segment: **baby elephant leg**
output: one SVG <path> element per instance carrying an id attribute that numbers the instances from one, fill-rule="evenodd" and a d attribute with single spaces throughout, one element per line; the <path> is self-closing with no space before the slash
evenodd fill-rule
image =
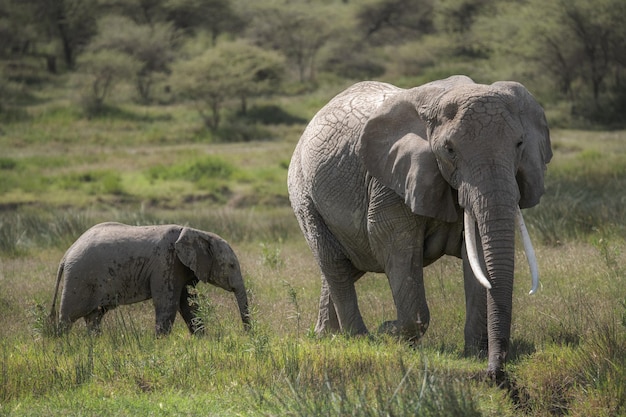
<path id="1" fill-rule="evenodd" d="M 101 321 L 103 317 L 107 310 L 107 307 L 99 307 L 84 317 L 85 322 L 89 331 L 94 334 L 101 334 Z"/>
<path id="2" fill-rule="evenodd" d="M 168 305 L 162 306 L 158 304 L 155 304 L 155 314 L 156 318 L 155 331 L 157 336 L 164 335 L 168 335 L 171 331 L 175 318 L 177 311 L 177 303 L 173 305 Z"/>
<path id="3" fill-rule="evenodd" d="M 194 290 L 190 294 L 189 289 L 194 287 L 189 285 L 183 288 L 180 299 L 179 311 L 185 322 L 191 334 L 200 335 L 204 333 L 204 325 L 200 317 L 198 317 L 198 313 L 199 307 L 197 299 L 197 295 Z"/>
<path id="4" fill-rule="evenodd" d="M 155 331 L 157 336 L 164 335 L 168 335 L 171 331 L 179 306 L 179 298 L 170 292 L 158 295 L 153 297 L 155 312 Z"/>

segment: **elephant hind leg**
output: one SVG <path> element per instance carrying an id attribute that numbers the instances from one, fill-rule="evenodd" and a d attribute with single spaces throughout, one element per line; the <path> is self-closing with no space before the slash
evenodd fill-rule
<path id="1" fill-rule="evenodd" d="M 321 336 L 322 334 L 329 333 L 336 333 L 341 330 L 334 304 L 331 298 L 328 283 L 323 277 L 322 280 L 322 285 L 319 306 L 318 317 L 315 329 L 316 334 Z"/>
<path id="2" fill-rule="evenodd" d="M 328 331 L 341 330 L 349 334 L 366 334 L 367 330 L 358 307 L 356 291 L 354 284 L 364 273 L 356 268 L 346 256 L 344 249 L 341 244 L 329 229 L 324 220 L 317 211 L 312 201 L 308 199 L 298 199 L 291 202 L 304 236 L 319 265 L 322 275 L 322 287 L 316 333 L 320 335 Z"/>
<path id="3" fill-rule="evenodd" d="M 322 275 L 322 285 L 316 331 L 317 335 L 338 330 L 355 335 L 368 333 L 358 305 L 355 282 L 365 273 L 356 269 L 347 258 L 340 258 L 327 263 L 321 263 Z"/>

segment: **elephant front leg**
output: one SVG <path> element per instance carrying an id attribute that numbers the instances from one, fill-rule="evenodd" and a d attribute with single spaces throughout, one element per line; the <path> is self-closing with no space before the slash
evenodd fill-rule
<path id="1" fill-rule="evenodd" d="M 155 331 L 157 336 L 164 335 L 168 335 L 171 331 L 177 312 L 179 309 L 180 295 L 180 291 L 176 292 L 163 285 L 159 291 L 154 291 L 153 300 L 155 311 Z"/>
<path id="2" fill-rule="evenodd" d="M 397 321 L 394 323 L 385 323 L 380 327 L 383 331 L 401 336 L 401 337 L 410 341 L 415 341 L 422 337 L 428 328 L 430 320 L 430 314 L 426 299 L 425 293 L 422 266 L 408 270 L 401 271 L 392 269 L 388 274 L 391 288 L 397 313 Z"/>
<path id="3" fill-rule="evenodd" d="M 465 245 L 463 245 L 462 253 L 463 263 L 464 285 L 466 305 L 466 318 L 464 334 L 465 340 L 464 354 L 467 356 L 476 356 L 483 357 L 487 355 L 488 347 L 487 314 L 487 295 L 486 290 L 480 282 L 476 279 L 468 260 Z M 482 249 L 479 244 L 480 258 L 482 260 Z"/>
<path id="4" fill-rule="evenodd" d="M 157 306 L 155 304 L 155 315 L 156 317 L 155 332 L 157 336 L 166 335 L 170 334 L 175 320 L 176 314 L 177 313 L 176 308 Z"/>
<path id="5" fill-rule="evenodd" d="M 179 311 L 185 322 L 191 334 L 200 335 L 204 333 L 204 325 L 198 314 L 199 307 L 197 293 L 194 291 L 190 293 L 189 288 L 193 286 L 184 286 L 179 301 Z"/>

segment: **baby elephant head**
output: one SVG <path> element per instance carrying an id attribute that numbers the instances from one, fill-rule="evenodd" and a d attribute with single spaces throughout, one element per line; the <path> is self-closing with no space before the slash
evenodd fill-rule
<path id="1" fill-rule="evenodd" d="M 178 239 L 175 243 L 175 251 L 177 256 L 182 263 L 193 271 L 194 275 L 200 280 L 217 286 L 235 294 L 240 314 L 245 327 L 248 328 L 250 323 L 247 295 L 238 259 L 230 245 L 218 235 L 186 227 L 182 229 Z"/>

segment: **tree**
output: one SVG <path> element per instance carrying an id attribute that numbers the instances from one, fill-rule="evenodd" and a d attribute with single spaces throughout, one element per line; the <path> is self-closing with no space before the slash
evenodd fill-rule
<path id="1" fill-rule="evenodd" d="M 409 39 L 414 39 L 422 34 L 433 32 L 433 0 L 378 0 L 364 4 L 357 13 L 358 27 L 368 40 L 375 45 L 402 43 Z"/>
<path id="2" fill-rule="evenodd" d="M 290 3 L 279 6 L 266 6 L 250 10 L 252 21 L 249 28 L 249 36 L 255 44 L 263 48 L 270 49 L 281 52 L 296 70 L 300 81 L 314 80 L 316 72 L 316 57 L 320 49 L 331 37 L 334 31 L 331 23 L 333 18 L 326 14 L 327 10 L 321 7 L 314 7 L 308 3 L 305 8 L 295 3 Z"/>
<path id="3" fill-rule="evenodd" d="M 136 23 L 141 25 L 145 24 L 152 25 L 160 22 L 164 22 L 166 13 L 164 6 L 165 0 L 99 0 L 102 8 L 113 14 L 117 14 L 131 19 Z"/>
<path id="4" fill-rule="evenodd" d="M 28 7 L 13 0 L 0 0 L 0 56 L 7 56 L 13 54 L 25 54 L 34 35 L 32 28 L 28 23 L 32 15 Z"/>
<path id="5" fill-rule="evenodd" d="M 437 30 L 452 41 L 456 50 L 456 54 L 461 54 L 474 57 L 484 56 L 486 51 L 480 49 L 484 45 L 475 39 L 475 35 L 474 27 L 475 23 L 480 17 L 485 15 L 487 10 L 493 5 L 494 0 L 443 0 L 436 3 L 435 14 L 435 21 Z"/>
<path id="6" fill-rule="evenodd" d="M 245 23 L 233 9 L 230 0 L 165 0 L 165 10 L 167 14 L 167 20 L 172 22 L 176 28 L 180 29 L 189 34 L 193 34 L 201 30 L 207 30 L 211 35 L 213 45 L 215 45 L 217 39 L 220 34 L 229 32 L 233 33 L 242 31 Z"/>
<path id="7" fill-rule="evenodd" d="M 89 45 L 91 51 L 115 50 L 128 55 L 140 63 L 137 72 L 134 76 L 138 93 L 143 102 L 150 102 L 152 97 L 151 92 L 156 79 L 159 75 L 163 75 L 169 72 L 169 66 L 175 58 L 174 47 L 176 43 L 176 33 L 171 24 L 164 23 L 138 24 L 127 18 L 119 16 L 107 16 L 99 21 L 99 33 Z"/>
<path id="8" fill-rule="evenodd" d="M 180 95 L 193 101 L 205 124 L 210 130 L 217 130 L 221 122 L 220 114 L 221 110 L 226 103 L 238 99 L 241 104 L 241 111 L 245 114 L 248 98 L 263 94 L 271 94 L 280 80 L 283 66 L 283 59 L 277 54 L 254 46 L 240 40 L 223 42 L 188 60 L 177 63 L 174 68 L 172 79 L 172 86 Z"/>
<path id="9" fill-rule="evenodd" d="M 140 64 L 130 56 L 121 52 L 113 50 L 100 50 L 98 51 L 90 51 L 82 54 L 78 62 L 79 75 L 86 81 L 86 90 L 83 91 L 83 104 L 85 109 L 89 115 L 97 114 L 103 109 L 105 101 L 109 96 L 116 84 L 122 80 L 132 77 L 136 72 Z"/>
<path id="10" fill-rule="evenodd" d="M 539 0 L 533 0 L 527 10 L 527 25 L 522 33 L 522 39 L 533 46 L 532 56 L 546 68 L 558 79 L 562 91 L 570 92 L 572 83 L 576 80 L 588 85 L 594 101 L 598 103 L 608 75 L 613 71 L 619 73 L 623 66 L 622 48 L 624 40 L 623 16 L 626 11 L 626 4 L 621 0 L 600 0 L 592 2 L 587 0 L 562 0 L 546 3 Z"/>
<path id="11" fill-rule="evenodd" d="M 549 78 L 553 86 L 552 98 L 570 100 L 575 115 L 604 123 L 622 122 L 625 113 L 626 93 L 620 77 L 625 65 L 624 48 L 626 41 L 626 30 L 623 23 L 623 17 L 626 12 L 626 3 L 622 0 L 559 0 L 547 2 L 540 0 L 530 0 L 524 3 L 508 1 L 491 16 L 485 16 L 475 25 L 483 31 L 484 38 L 490 37 L 489 45 L 492 50 L 517 65 L 517 71 L 532 79 Z"/>
<path id="12" fill-rule="evenodd" d="M 96 21 L 98 9 L 97 0 L 25 0 L 24 3 L 33 7 L 33 17 L 40 35 L 40 40 L 59 41 L 64 62 L 68 68 L 73 69 L 76 63 L 76 58 L 96 33 Z"/>

